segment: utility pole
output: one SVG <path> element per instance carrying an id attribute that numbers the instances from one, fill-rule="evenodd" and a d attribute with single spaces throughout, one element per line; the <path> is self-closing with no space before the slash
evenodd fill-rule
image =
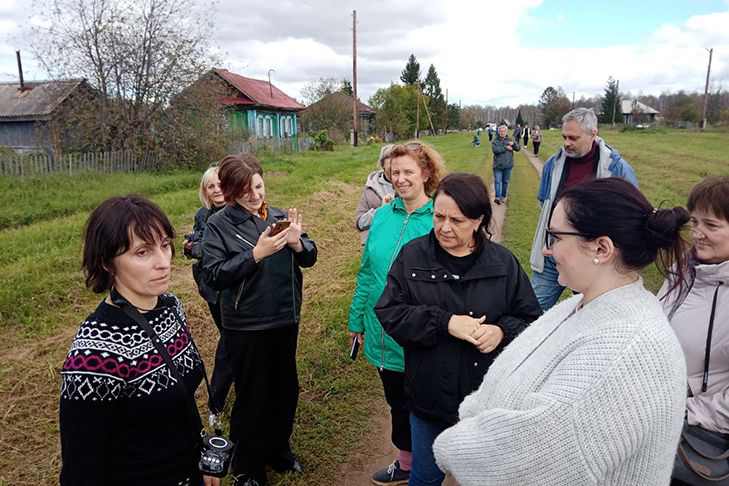
<path id="1" fill-rule="evenodd" d="M 444 131 L 443 135 L 447 135 L 447 133 L 449 122 L 449 118 L 448 97 L 448 89 L 446 89 L 445 104 L 445 110 Z"/>
<path id="2" fill-rule="evenodd" d="M 353 124 L 352 145 L 356 147 L 358 144 L 358 108 L 357 85 L 357 40 L 356 33 L 357 17 L 356 10 L 353 10 L 353 81 L 352 85 L 353 95 Z"/>
<path id="3" fill-rule="evenodd" d="M 419 140 L 419 131 L 420 109 L 420 90 L 419 86 L 416 85 L 417 92 L 416 97 L 416 121 L 415 138 Z"/>
<path id="4" fill-rule="evenodd" d="M 572 101 L 571 108 L 574 109 L 575 107 L 575 91 L 573 91 Z"/>
<path id="5" fill-rule="evenodd" d="M 713 48 L 709 49 L 705 49 L 709 52 L 709 58 L 706 78 L 704 98 L 701 128 L 702 132 L 705 129 L 707 122 L 708 93 L 710 76 L 711 65 L 713 52 Z"/>
<path id="6" fill-rule="evenodd" d="M 616 83 L 616 89 L 614 99 L 613 111 L 612 116 L 612 127 L 614 128 L 615 124 L 615 120 L 617 104 L 619 99 L 619 80 L 617 80 Z"/>

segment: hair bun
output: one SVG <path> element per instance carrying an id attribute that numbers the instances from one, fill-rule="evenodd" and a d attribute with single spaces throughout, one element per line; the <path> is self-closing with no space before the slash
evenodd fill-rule
<path id="1" fill-rule="evenodd" d="M 677 239 L 681 239 L 681 230 L 689 220 L 689 214 L 687 210 L 681 207 L 675 207 L 670 209 L 656 208 L 646 217 L 646 232 L 649 239 L 657 248 L 667 249 L 672 247 Z"/>

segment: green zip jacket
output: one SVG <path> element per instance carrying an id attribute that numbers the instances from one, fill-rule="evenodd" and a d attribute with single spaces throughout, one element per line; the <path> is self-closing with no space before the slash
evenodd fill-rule
<path id="1" fill-rule="evenodd" d="M 375 213 L 366 244 L 364 248 L 354 294 L 350 309 L 348 327 L 351 332 L 364 333 L 364 354 L 367 360 L 376 367 L 399 372 L 404 372 L 403 349 L 384 331 L 374 312 L 374 308 L 385 287 L 390 267 L 404 245 L 411 240 L 429 233 L 433 226 L 433 201 L 431 200 L 408 215 L 401 199 L 397 196 L 392 203 L 381 206 Z"/>

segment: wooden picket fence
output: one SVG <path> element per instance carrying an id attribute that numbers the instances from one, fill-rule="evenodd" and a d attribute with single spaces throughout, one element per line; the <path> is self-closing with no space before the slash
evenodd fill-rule
<path id="1" fill-rule="evenodd" d="M 255 154 L 261 151 L 266 151 L 274 153 L 290 153 L 306 151 L 310 148 L 313 142 L 310 137 L 298 136 L 300 137 L 282 138 L 257 138 L 246 141 L 235 141 L 229 147 L 229 152 L 234 153 L 248 153 Z"/>
<path id="2" fill-rule="evenodd" d="M 144 171 L 158 168 L 160 160 L 158 154 L 145 154 L 140 156 L 131 150 L 118 150 L 120 151 L 73 153 L 66 153 L 61 157 L 54 157 L 49 154 L 0 154 L 0 176 L 40 176 L 58 173 L 64 173 L 71 175 L 87 171 L 106 173 Z"/>

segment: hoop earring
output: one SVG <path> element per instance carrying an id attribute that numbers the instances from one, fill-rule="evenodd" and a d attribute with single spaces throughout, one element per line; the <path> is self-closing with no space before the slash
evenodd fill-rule
<path id="1" fill-rule="evenodd" d="M 592 260 L 593 262 L 593 263 L 597 265 L 598 264 L 600 263 L 598 258 L 596 257 Z"/>

